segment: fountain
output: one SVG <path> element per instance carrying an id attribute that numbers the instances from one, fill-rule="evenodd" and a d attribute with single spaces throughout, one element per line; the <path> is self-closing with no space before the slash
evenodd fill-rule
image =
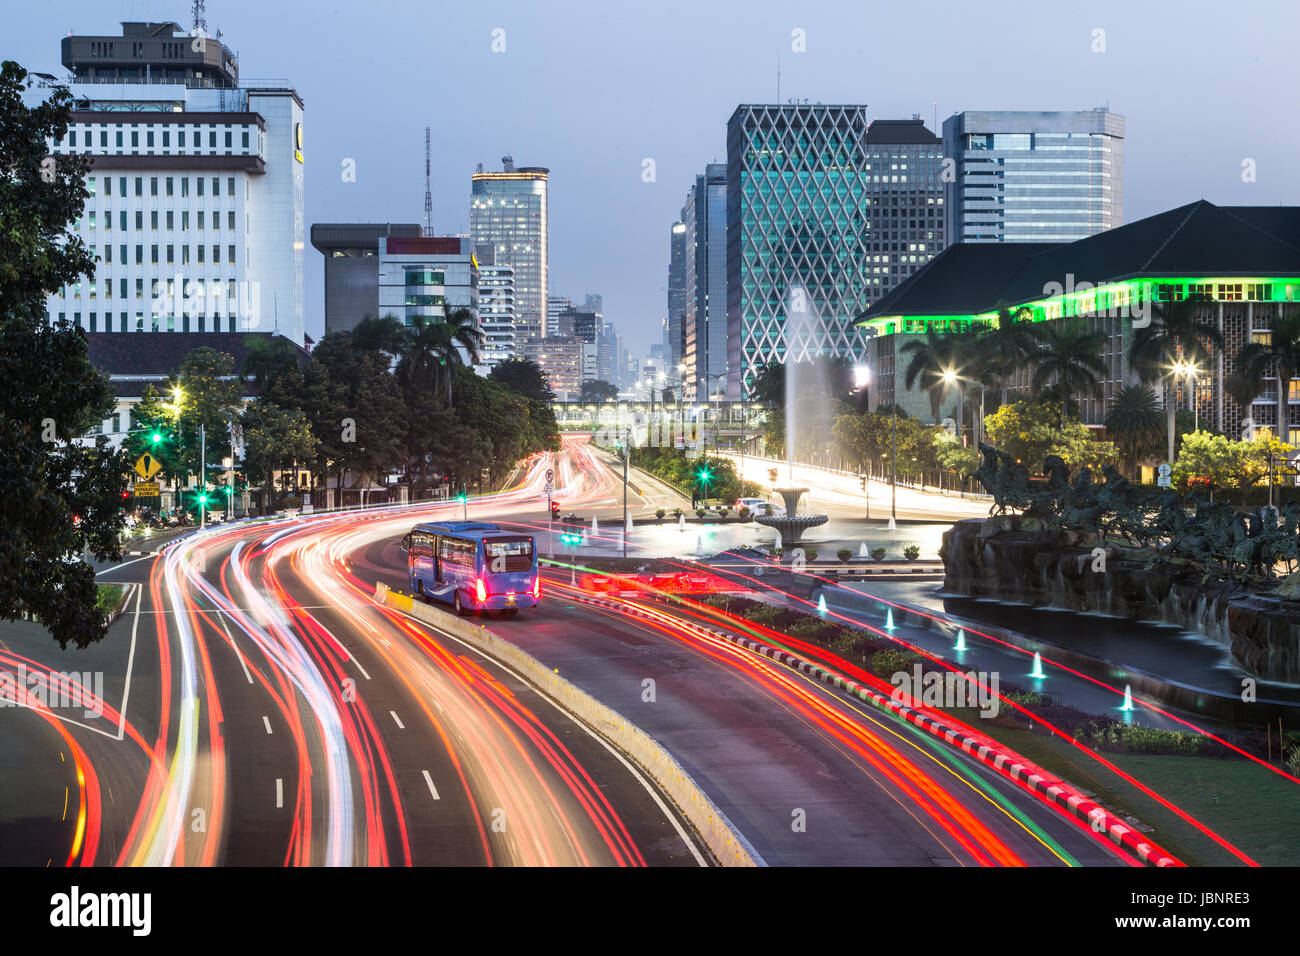
<path id="1" fill-rule="evenodd" d="M 803 286 L 794 285 L 790 288 L 785 327 L 785 417 L 786 433 L 785 440 L 789 486 L 774 488 L 785 500 L 785 516 L 755 516 L 755 522 L 773 528 L 779 533 L 782 546 L 786 548 L 797 545 L 806 529 L 827 523 L 829 516 L 822 514 L 797 514 L 799 498 L 810 489 L 795 486 L 793 479 L 793 460 L 795 436 L 807 433 L 810 422 L 804 422 L 799 412 L 809 411 L 816 415 L 818 408 L 802 409 L 801 392 L 817 382 L 803 380 L 806 375 L 813 379 L 826 374 L 826 363 L 792 361 L 791 357 L 797 354 L 799 346 L 819 341 L 819 318 L 810 310 L 811 296 Z M 811 405 L 821 405 L 814 395 Z"/>
<path id="2" fill-rule="evenodd" d="M 775 491 L 781 494 L 786 503 L 786 513 L 782 516 L 763 515 L 755 518 L 757 522 L 765 526 L 774 528 L 778 532 L 783 547 L 789 547 L 798 544 L 805 529 L 825 524 L 828 520 L 828 516 L 807 514 L 801 515 L 796 514 L 799 497 L 810 489 L 804 488 L 776 488 Z"/>

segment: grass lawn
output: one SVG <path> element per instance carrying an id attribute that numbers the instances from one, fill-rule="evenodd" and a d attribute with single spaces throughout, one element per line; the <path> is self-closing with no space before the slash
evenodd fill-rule
<path id="1" fill-rule="evenodd" d="M 1112 753 L 1102 752 L 1102 756 L 1226 839 L 1261 865 L 1295 866 L 1300 859 L 1300 787 L 1259 765 L 1240 759 Z M 1243 865 L 1237 857 L 1130 783 L 1059 738 L 1050 738 L 990 721 L 980 728 L 1037 764 L 1093 795 L 1100 803 L 1121 816 L 1132 816 L 1152 829 L 1146 835 L 1188 865 Z"/>

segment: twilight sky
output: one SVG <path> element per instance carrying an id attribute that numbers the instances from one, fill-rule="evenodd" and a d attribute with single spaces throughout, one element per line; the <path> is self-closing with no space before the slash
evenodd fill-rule
<path id="1" fill-rule="evenodd" d="M 287 77 L 305 101 L 306 221 L 423 221 L 425 125 L 432 125 L 434 231 L 467 232 L 470 176 L 477 162 L 496 170 L 503 155 L 551 169 L 550 289 L 580 301 L 586 292 L 603 293 L 605 308 L 639 358 L 658 337 L 665 310 L 669 229 L 696 174 L 710 161 L 725 161 L 725 123 L 738 102 L 775 102 L 778 57 L 782 97 L 867 105 L 880 118 L 944 117 L 963 109 L 1076 109 L 1105 105 L 1125 116 L 1125 220 L 1132 220 L 1200 198 L 1227 204 L 1299 203 L 1300 125 L 1294 120 L 1300 61 L 1293 53 L 1300 15 L 1297 0 L 1238 0 L 1229 6 L 1209 0 L 1000 0 L 899 3 L 882 0 L 661 0 L 649 4 L 608 0 L 340 1 L 334 0 L 208 0 L 207 22 L 238 55 L 242 78 Z M 117 34 L 119 20 L 172 20 L 191 27 L 190 3 L 180 0 L 0 0 L 5 27 L 0 55 L 34 70 L 62 75 L 58 42 L 67 32 Z M 306 329 L 315 338 L 323 332 L 322 256 L 307 244 Z M 357 182 L 341 182 L 343 159 L 356 160 Z M 1242 162 L 1255 160 L 1256 182 L 1242 182 Z M 504 29 L 505 52 L 493 52 L 493 30 Z M 641 179 L 645 158 L 655 162 L 655 182 Z M 804 31 L 806 52 L 792 51 L 796 29 Z M 1105 52 L 1092 52 L 1102 29 Z"/>

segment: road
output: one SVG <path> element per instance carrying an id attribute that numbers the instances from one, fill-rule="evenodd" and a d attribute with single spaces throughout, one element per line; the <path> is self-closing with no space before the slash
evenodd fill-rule
<path id="1" fill-rule="evenodd" d="M 143 587 L 109 639 L 83 659 L 107 672 L 102 716 L 77 723 L 40 709 L 0 710 L 0 755 L 6 769 L 62 765 L 3 798 L 1 827 L 40 821 L 22 847 L 0 844 L 3 862 L 144 864 L 355 865 L 361 864 L 698 865 L 706 860 L 696 838 L 643 774 L 514 674 L 433 627 L 373 603 L 374 583 L 406 586 L 401 536 L 415 521 L 459 511 L 458 505 L 425 505 L 223 527 L 101 576 L 103 580 L 137 577 Z M 770 864 L 967 865 L 1115 864 L 1122 861 L 1109 846 L 982 766 L 803 674 L 689 628 L 690 611 L 664 605 L 649 620 L 584 603 L 563 569 L 546 572 L 542 607 L 513 619 L 481 618 L 481 622 L 646 729 L 676 757 Z M 559 456 L 532 460 L 519 487 L 469 504 L 468 515 L 544 528 L 544 471 L 552 468 L 562 508 L 595 508 L 621 495 L 621 480 L 576 439 Z M 1 664 L 64 665 L 68 657 L 24 639 L 5 642 Z"/>

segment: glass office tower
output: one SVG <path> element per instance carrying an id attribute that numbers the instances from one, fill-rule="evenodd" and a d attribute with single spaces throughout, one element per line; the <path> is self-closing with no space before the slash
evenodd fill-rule
<path id="1" fill-rule="evenodd" d="M 941 140 L 918 118 L 869 122 L 865 106 L 787 105 L 740 105 L 728 121 L 727 230 L 729 393 L 741 395 L 741 380 L 751 383 L 757 367 L 769 361 L 803 360 L 818 355 L 842 356 L 856 363 L 866 354 L 866 334 L 852 325 L 855 317 L 944 248 Z M 786 341 L 786 311 L 794 288 L 805 289 L 811 319 Z"/>
<path id="2" fill-rule="evenodd" d="M 516 344 L 543 337 L 546 333 L 548 282 L 548 170 L 540 167 L 516 167 L 511 157 L 505 156 L 502 172 L 477 172 L 473 174 L 470 216 L 470 239 L 474 244 L 489 243 L 495 247 L 495 264 L 513 266 Z"/>
<path id="3" fill-rule="evenodd" d="M 689 192 L 680 217 L 685 229 L 684 363 L 687 367 L 684 378 L 684 397 L 691 401 L 705 401 L 720 393 L 727 394 L 727 168 L 725 164 L 709 164 Z"/>
<path id="4" fill-rule="evenodd" d="M 1083 111 L 967 111 L 948 118 L 943 125 L 944 154 L 954 161 L 955 180 L 948 184 L 948 233 L 952 242 L 1072 242 L 1123 224 L 1123 154 L 1124 118 L 1103 108 Z"/>

